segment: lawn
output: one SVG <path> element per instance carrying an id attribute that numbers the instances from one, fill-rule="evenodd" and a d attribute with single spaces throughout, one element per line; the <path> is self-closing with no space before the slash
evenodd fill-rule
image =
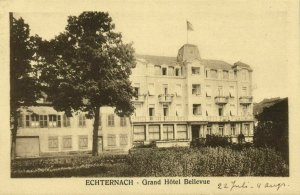
<path id="1" fill-rule="evenodd" d="M 151 177 L 194 176 L 289 176 L 289 170 L 288 166 L 279 154 L 275 150 L 266 148 L 251 148 L 237 149 L 218 147 L 203 147 L 199 148 L 167 148 L 169 149 L 146 148 L 132 149 L 129 155 L 108 155 L 95 157 L 89 156 L 78 156 L 32 159 L 21 159 L 12 161 L 12 168 L 11 177 L 83 177 L 87 176 L 92 177 Z"/>

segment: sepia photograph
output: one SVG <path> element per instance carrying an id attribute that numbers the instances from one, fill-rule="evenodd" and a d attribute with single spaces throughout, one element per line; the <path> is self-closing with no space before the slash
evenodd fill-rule
<path id="1" fill-rule="evenodd" d="M 291 92 L 291 34 L 290 9 L 292 1 L 263 1 L 190 1 L 136 2 L 99 4 L 76 9 L 9 9 L 4 13 L 8 27 L 9 115 L 9 134 L 6 138 L 9 150 L 10 179 L 65 178 L 83 178 L 85 186 L 93 185 L 146 186 L 173 185 L 211 185 L 215 178 L 281 178 L 285 181 L 291 177 L 291 133 L 290 128 Z M 249 184 L 234 180 L 229 183 L 230 189 L 259 188 L 261 184 Z M 264 188 L 277 190 L 287 188 L 288 184 L 283 182 L 273 183 L 263 183 Z M 227 183 L 215 183 L 216 189 L 227 189 Z"/>

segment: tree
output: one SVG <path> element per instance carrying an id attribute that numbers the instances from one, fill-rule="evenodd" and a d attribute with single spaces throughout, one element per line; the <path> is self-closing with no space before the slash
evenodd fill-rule
<path id="1" fill-rule="evenodd" d="M 14 18 L 12 13 L 10 13 L 10 105 L 11 127 L 11 134 L 12 138 L 11 145 L 11 156 L 13 160 L 15 157 L 16 139 L 19 123 L 18 125 L 18 120 L 20 112 L 20 108 L 23 107 L 31 106 L 36 104 L 36 100 L 40 98 L 40 88 L 37 79 L 36 75 L 32 66 L 32 62 L 36 59 L 37 55 L 37 44 L 41 39 L 37 36 L 34 37 L 29 35 L 30 33 L 29 25 L 25 23 L 22 18 L 18 19 Z"/>
<path id="2" fill-rule="evenodd" d="M 110 106 L 115 108 L 115 113 L 120 116 L 128 116 L 135 110 L 131 100 L 134 94 L 129 77 L 131 73 L 131 69 L 135 67 L 134 51 L 131 44 L 125 44 L 123 43 L 121 34 L 113 31 L 115 27 L 108 13 L 98 12 L 84 12 L 77 16 L 69 16 L 67 25 L 64 32 L 60 34 L 50 41 L 45 41 L 43 45 L 43 55 L 46 63 L 40 67 L 41 79 L 45 84 L 45 91 L 54 108 L 59 111 L 63 111 L 69 116 L 78 111 L 86 112 L 88 119 L 94 117 L 92 155 L 98 155 L 98 139 L 99 111 L 102 106 Z"/>
<path id="3" fill-rule="evenodd" d="M 254 144 L 259 147 L 270 147 L 274 148 L 281 153 L 287 162 L 289 161 L 289 156 L 288 133 L 288 99 L 284 98 L 269 107 L 264 108 L 263 112 L 260 113 L 257 117 L 258 121 L 258 125 L 255 129 L 254 136 Z"/>

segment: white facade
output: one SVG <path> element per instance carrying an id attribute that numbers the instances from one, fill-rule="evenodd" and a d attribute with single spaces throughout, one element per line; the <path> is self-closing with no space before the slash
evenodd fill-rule
<path id="1" fill-rule="evenodd" d="M 252 69 L 246 64 L 239 62 L 232 65 L 222 61 L 201 59 L 198 49 L 195 45 L 186 44 L 179 49 L 177 58 L 153 56 L 137 56 L 137 65 L 131 77 L 133 87 L 135 88 L 137 96 L 134 101 L 136 109 L 134 116 L 132 117 L 133 125 L 133 139 L 134 143 L 139 143 L 146 144 L 154 141 L 158 144 L 169 142 L 177 145 L 185 140 L 187 144 L 194 139 L 205 138 L 207 134 L 215 134 L 230 137 L 233 142 L 237 142 L 237 138 L 238 134 L 243 133 L 247 142 L 251 142 L 253 135 L 253 124 L 252 85 Z"/>
<path id="2" fill-rule="evenodd" d="M 191 141 L 206 137 L 207 133 L 229 137 L 232 142 L 237 142 L 237 137 L 240 133 L 244 134 L 246 142 L 252 142 L 253 136 L 252 73 L 250 66 L 240 62 L 231 65 L 223 61 L 201 59 L 197 46 L 186 44 L 179 49 L 177 58 L 173 57 L 145 56 L 137 56 L 137 65 L 134 69 L 130 78 L 136 94 L 133 100 L 136 109 L 131 118 L 121 118 L 114 114 L 113 108 L 103 106 L 100 110 L 99 140 L 98 147 L 99 153 L 126 152 L 135 145 L 153 143 L 158 147 L 189 146 Z M 67 118 L 63 112 L 58 112 L 48 106 L 38 106 L 22 112 L 19 123 L 20 125 L 17 136 L 17 156 L 34 156 L 53 155 L 76 152 L 92 152 L 93 119 L 86 119 L 84 114 L 74 114 L 72 118 Z"/>

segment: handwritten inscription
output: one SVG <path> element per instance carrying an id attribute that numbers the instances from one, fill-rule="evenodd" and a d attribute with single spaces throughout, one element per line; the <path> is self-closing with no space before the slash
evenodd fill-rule
<path id="1" fill-rule="evenodd" d="M 250 189 L 254 188 L 259 189 L 274 189 L 277 191 L 284 188 L 289 186 L 283 182 L 273 183 L 269 182 L 261 183 L 252 183 L 244 181 L 240 182 L 236 181 L 238 180 L 233 180 L 235 181 L 218 183 L 218 189 L 223 190 L 227 190 L 232 191 L 240 189 Z"/>

